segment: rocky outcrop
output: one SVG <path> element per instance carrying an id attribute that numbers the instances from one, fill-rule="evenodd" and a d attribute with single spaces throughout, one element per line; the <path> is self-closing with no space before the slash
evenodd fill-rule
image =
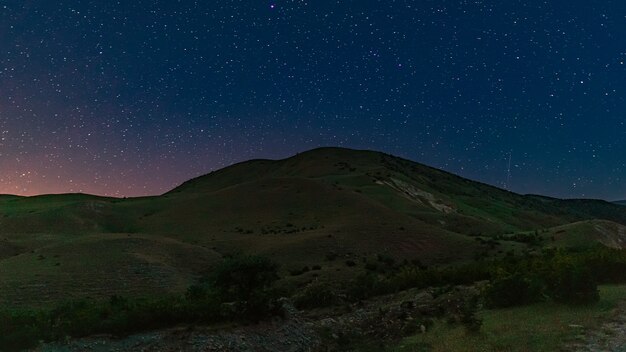
<path id="1" fill-rule="evenodd" d="M 81 339 L 64 344 L 46 344 L 35 351 L 42 352 L 137 352 L 177 352 L 181 351 L 198 352 L 307 352 L 316 351 L 320 344 L 320 340 L 310 324 L 306 322 L 292 306 L 284 302 L 285 317 L 249 326 L 217 329 L 213 327 L 175 328 L 134 335 L 121 339 L 115 339 L 110 336 L 99 336 Z"/>
<path id="2" fill-rule="evenodd" d="M 330 351 L 341 349 L 342 344 L 358 341 L 367 341 L 383 343 L 428 330 L 434 319 L 444 317 L 458 322 L 467 298 L 478 295 L 478 288 L 459 286 L 444 291 L 431 289 L 423 290 L 409 290 L 400 294 L 385 296 L 341 307 L 336 307 L 323 313 L 307 312 L 306 316 L 285 299 L 281 300 L 284 317 L 248 326 L 224 327 L 183 327 L 156 331 L 134 335 L 121 339 L 115 339 L 110 336 L 98 336 L 76 340 L 65 344 L 46 344 L 35 351 L 40 352 L 75 352 L 82 351 L 103 352 L 107 351 L 120 352 L 176 352 L 180 351 L 201 352 L 304 352 Z"/>

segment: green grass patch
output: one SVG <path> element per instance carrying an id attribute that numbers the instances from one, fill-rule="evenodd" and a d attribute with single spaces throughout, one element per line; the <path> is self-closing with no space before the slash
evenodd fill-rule
<path id="1" fill-rule="evenodd" d="M 483 324 L 480 332 L 475 334 L 469 333 L 461 326 L 451 325 L 443 321 L 437 321 L 429 332 L 408 337 L 388 350 L 393 352 L 426 351 L 433 352 L 508 351 L 512 352 L 541 351 L 560 351 L 564 343 L 573 340 L 587 330 L 598 327 L 601 322 L 611 316 L 614 309 L 620 300 L 626 299 L 626 285 L 609 285 L 600 287 L 600 301 L 594 305 L 582 306 L 574 306 L 551 303 L 543 303 L 504 309 L 486 310 L 479 313 L 483 320 Z"/>

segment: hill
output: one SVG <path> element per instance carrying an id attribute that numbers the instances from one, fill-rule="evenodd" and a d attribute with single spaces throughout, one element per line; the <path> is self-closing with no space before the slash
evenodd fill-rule
<path id="1" fill-rule="evenodd" d="M 113 293 L 139 295 L 143 293 L 180 291 L 223 256 L 241 252 L 261 254 L 275 259 L 286 273 L 319 265 L 322 270 L 289 277 L 287 285 L 299 285 L 316 278 L 348 279 L 361 269 L 360 265 L 345 266 L 346 260 L 356 264 L 376 255 L 439 264 L 467 261 L 481 255 L 502 255 L 506 252 L 533 250 L 529 244 L 512 235 L 538 231 L 545 246 L 553 242 L 566 246 L 594 245 L 598 243 L 621 245 L 621 226 L 626 225 L 626 212 L 622 206 L 596 200 L 562 200 L 538 196 L 519 195 L 407 160 L 382 153 L 338 148 L 319 148 L 282 160 L 254 160 L 234 165 L 191 180 L 161 196 L 126 199 L 109 198 L 78 194 L 25 197 L 0 197 L 0 303 L 23 304 L 83 296 L 106 297 Z"/>

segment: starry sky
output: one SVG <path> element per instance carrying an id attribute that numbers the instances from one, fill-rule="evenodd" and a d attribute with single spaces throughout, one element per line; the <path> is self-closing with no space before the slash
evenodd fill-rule
<path id="1" fill-rule="evenodd" d="M 203 1 L 0 0 L 0 193 L 28 195 L 45 193 L 80 192 L 117 196 L 159 194 L 192 177 L 250 158 L 280 158 L 319 146 L 341 146 L 384 151 L 514 191 L 563 197 L 626 198 L 626 4 L 622 1 L 343 0 Z"/>

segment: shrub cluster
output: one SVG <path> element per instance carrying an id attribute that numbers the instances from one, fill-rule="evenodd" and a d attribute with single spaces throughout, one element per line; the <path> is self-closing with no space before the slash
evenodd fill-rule
<path id="1" fill-rule="evenodd" d="M 492 307 L 502 307 L 527 304 L 547 299 L 566 304 L 587 304 L 595 302 L 599 299 L 597 284 L 602 283 L 623 283 L 626 279 L 626 272 L 620 272 L 626 263 L 626 252 L 602 248 L 580 252 L 552 251 L 544 252 L 543 256 L 536 258 L 528 258 L 503 265 L 499 275 L 493 278 L 489 287 L 486 292 L 486 302 Z"/>
<path id="2" fill-rule="evenodd" d="M 348 299 L 355 300 L 360 300 L 375 296 L 394 293 L 412 288 L 421 288 L 451 285 L 456 285 L 471 284 L 478 281 L 490 280 L 492 268 L 482 263 L 474 263 L 458 266 L 427 268 L 410 263 L 396 267 L 393 271 L 382 274 L 378 274 L 370 272 L 360 275 L 346 287 L 346 292 Z"/>
<path id="3" fill-rule="evenodd" d="M 102 333 L 121 335 L 184 323 L 209 323 L 247 319 L 254 320 L 281 313 L 276 301 L 279 296 L 273 286 L 278 277 L 276 263 L 261 257 L 247 256 L 227 259 L 196 284 L 190 287 L 184 295 L 137 299 L 114 296 L 105 301 L 83 300 L 69 302 L 47 310 L 25 309 L 0 309 L 0 346 L 7 350 L 17 350 L 31 347 L 39 341 L 51 341 Z M 417 261 L 400 263 L 387 256 L 378 256 L 377 266 L 385 266 L 385 271 L 377 271 L 369 270 L 351 282 L 330 286 L 318 283 L 310 285 L 293 295 L 296 305 L 301 308 L 322 307 L 340 303 L 345 300 L 356 301 L 374 296 L 393 293 L 412 288 L 440 287 L 452 285 L 468 285 L 480 281 L 490 281 L 484 293 L 484 301 L 488 306 L 499 307 L 521 305 L 548 299 L 568 304 L 587 304 L 598 300 L 597 283 L 626 283 L 626 251 L 603 248 L 582 251 L 546 250 L 539 255 L 511 256 L 495 260 L 484 260 L 460 265 L 441 267 L 426 267 Z M 473 302 L 462 315 L 462 321 L 471 332 L 480 328 L 480 320 L 476 317 L 477 303 Z M 357 265 L 354 261 L 348 260 L 345 265 Z"/>
<path id="4" fill-rule="evenodd" d="M 488 306 L 493 307 L 507 307 L 527 304 L 539 301 L 544 298 L 543 293 L 543 283 L 535 277 L 529 277 L 519 273 L 511 274 L 505 273 L 498 277 L 492 280 L 485 293 L 485 301 Z"/>
<path id="5" fill-rule="evenodd" d="M 79 337 L 93 334 L 106 333 L 120 336 L 140 331 L 170 326 L 185 322 L 203 322 L 208 323 L 233 318 L 225 316 L 221 310 L 221 303 L 214 295 L 195 300 L 173 296 L 169 297 L 145 299 L 128 299 L 116 296 L 107 301 L 86 300 L 78 300 L 65 303 L 49 310 L 7 309 L 0 311 L 0 347 L 7 350 L 19 350 L 32 347 L 39 341 L 49 341 L 62 340 L 68 337 Z"/>
<path id="6" fill-rule="evenodd" d="M 112 296 L 109 300 L 101 301 L 87 299 L 68 302 L 48 310 L 24 309 L 8 309 L 0 310 L 0 348 L 4 351 L 20 350 L 33 347 L 40 341 L 52 341 L 103 333 L 121 336 L 145 330 L 167 327 L 184 323 L 210 323 L 248 319 L 258 319 L 281 312 L 271 289 L 278 276 L 276 264 L 264 258 L 258 257 L 239 257 L 226 260 L 213 271 L 210 275 L 188 289 L 185 295 L 154 298 L 130 299 L 119 296 Z"/>
<path id="7" fill-rule="evenodd" d="M 327 307 L 340 302 L 337 295 L 337 290 L 333 287 L 327 284 L 316 282 L 309 285 L 296 294 L 293 298 L 295 306 L 300 309 L 315 308 Z"/>
<path id="8" fill-rule="evenodd" d="M 412 288 L 421 288 L 451 285 L 466 285 L 481 281 L 490 281 L 484 296 L 486 305 L 494 307 L 505 307 L 527 304 L 548 299 L 558 302 L 570 304 L 587 304 L 598 300 L 597 284 L 605 283 L 626 283 L 626 251 L 604 248 L 596 248 L 584 251 L 546 250 L 539 255 L 509 256 L 501 259 L 480 261 L 456 266 L 426 268 L 407 263 L 384 274 L 369 272 L 359 276 L 345 288 L 349 300 L 360 300 L 374 296 L 393 293 Z"/>

